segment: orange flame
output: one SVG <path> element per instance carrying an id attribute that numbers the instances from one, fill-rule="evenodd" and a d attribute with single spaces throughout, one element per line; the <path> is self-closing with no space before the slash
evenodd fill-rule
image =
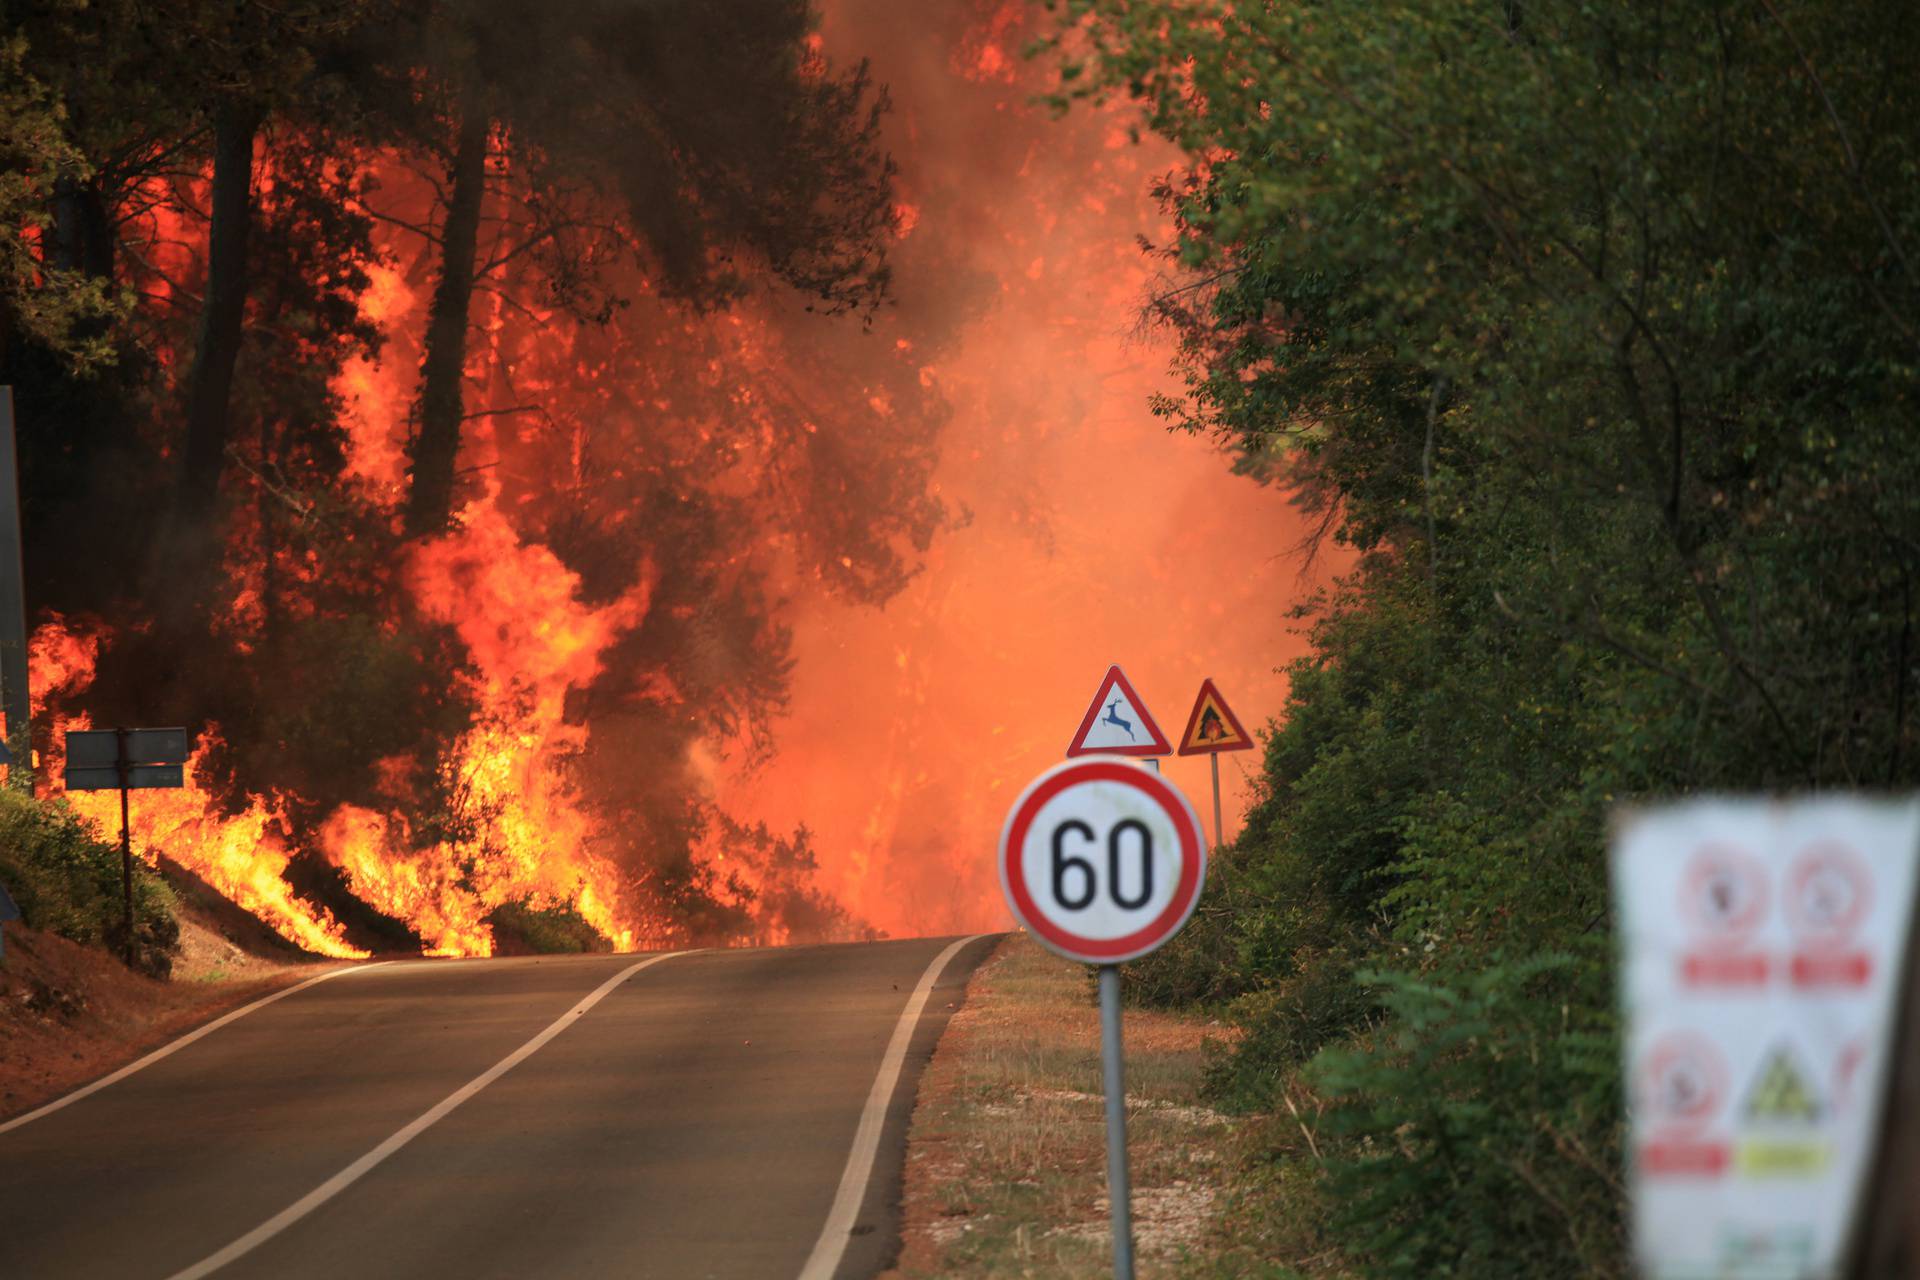
<path id="1" fill-rule="evenodd" d="M 491 503 L 482 501 L 464 510 L 459 531 L 427 541 L 415 551 L 406 576 L 416 602 L 428 616 L 454 625 L 478 668 L 486 720 L 462 738 L 452 753 L 457 776 L 474 812 L 488 815 L 482 843 L 488 856 L 463 867 L 459 851 L 445 844 L 417 850 L 402 821 L 356 807 L 342 807 L 324 825 L 320 843 L 363 901 L 412 925 L 435 954 L 491 954 L 494 941 L 483 917 L 503 903 L 527 899 L 537 905 L 568 903 L 620 949 L 631 949 L 640 930 L 621 914 L 618 869 L 590 852 L 596 836 L 565 776 L 566 761 L 586 745 L 587 728 L 565 723 L 564 706 L 567 690 L 584 686 L 600 673 L 604 648 L 644 616 L 649 590 L 645 582 L 599 610 L 578 603 L 578 579 L 547 548 L 522 543 Z"/>
<path id="2" fill-rule="evenodd" d="M 809 52 L 870 51 L 901 105 L 891 142 L 903 161 L 893 243 L 903 307 L 876 320 L 877 335 L 787 325 L 780 301 L 752 298 L 719 318 L 695 319 L 658 308 L 645 278 L 620 282 L 639 306 L 606 326 L 551 324 L 544 301 L 476 300 L 462 471 L 481 478 L 454 531 L 412 547 L 395 574 L 410 609 L 455 631 L 470 655 L 476 720 L 443 760 L 475 833 L 458 845 L 411 827 L 400 807 L 339 806 L 292 842 L 289 799 L 250 794 L 236 815 L 196 787 L 133 797 L 141 850 L 162 849 L 303 947 L 351 955 L 346 929 L 286 886 L 289 858 L 318 850 L 366 904 L 408 924 L 435 953 L 489 954 L 497 943 L 487 917 L 504 904 L 569 905 L 622 949 L 664 937 L 670 923 L 650 918 L 575 774 L 594 730 L 568 707 L 604 670 L 614 646 L 672 600 L 650 569 L 618 597 L 594 596 L 543 539 L 542 513 L 592 474 L 616 491 L 624 471 L 693 472 L 696 483 L 742 495 L 817 483 L 855 528 L 888 493 L 865 494 L 827 463 L 950 412 L 930 490 L 974 518 L 927 549 L 924 570 L 884 610 L 839 603 L 820 580 L 857 567 L 844 547 L 806 559 L 795 531 L 771 519 L 728 555 L 774 564 L 773 589 L 790 597 L 795 666 L 777 757 L 750 765 L 713 731 L 687 749 L 687 781 L 736 817 L 811 828 L 819 870 L 756 866 L 711 833 L 689 852 L 723 906 L 745 910 L 776 875 L 805 880 L 870 923 L 894 931 L 974 930 L 1003 920 L 989 854 L 1006 802 L 1030 774 L 1057 758 L 1100 670 L 1120 658 L 1171 732 L 1200 676 L 1215 675 L 1250 725 L 1279 709 L 1286 681 L 1274 668 L 1303 647 L 1285 618 L 1299 583 L 1275 555 L 1299 537 L 1298 517 L 1197 439 L 1169 439 L 1144 406 L 1164 385 L 1165 348 L 1123 336 L 1158 279 L 1133 237 L 1159 220 L 1148 192 L 1155 173 L 1179 162 L 1168 148 L 1134 147 L 1118 110 L 1051 119 L 1031 101 L 1042 85 L 1018 51 L 1031 38 L 1031 7 L 1014 0 L 972 0 L 930 20 L 920 7 L 833 0 Z M 434 247 L 386 225 L 361 309 L 390 339 L 380 356 L 350 360 L 334 382 L 349 437 L 346 476 L 390 508 L 402 491 Z M 55 619 L 34 636 L 35 687 L 64 704 L 85 689 L 106 633 Z M 433 191 L 403 164 L 372 155 L 384 199 L 409 222 L 429 223 Z M 1251 790 L 1251 753 L 1226 762 L 1228 811 Z M 198 230 L 182 223 L 164 236 L 185 280 Z M 111 831 L 116 797 L 75 795 L 75 806 Z M 404 762 L 372 762 L 386 794 L 404 791 Z M 1199 800 L 1206 766 L 1175 760 L 1169 768 Z M 808 398 L 863 416 L 840 424 L 804 410 Z M 615 496 L 596 515 L 611 528 L 632 517 Z M 634 682 L 673 695 L 662 672 Z M 241 590 L 242 627 L 258 601 Z"/>
<path id="3" fill-rule="evenodd" d="M 578 580 L 546 548 L 523 544 L 489 503 L 476 503 L 463 513 L 462 528 L 418 547 L 405 575 L 424 614 L 455 626 L 477 667 L 485 718 L 453 748 L 452 766 L 473 812 L 484 815 L 479 852 L 442 842 L 419 848 L 401 817 L 343 805 L 321 824 L 317 843 L 360 899 L 418 931 L 432 954 L 488 955 L 495 945 L 485 916 L 504 903 L 525 901 L 538 908 L 567 903 L 620 949 L 631 949 L 644 930 L 623 909 L 618 868 L 591 852 L 595 834 L 566 778 L 566 761 L 586 744 L 587 728 L 565 723 L 565 695 L 598 675 L 603 649 L 644 616 L 649 590 L 645 581 L 605 607 L 589 608 L 577 602 Z M 204 740 L 188 767 L 186 789 L 141 791 L 132 803 L 135 844 L 151 862 L 161 850 L 296 944 L 327 956 L 365 955 L 346 942 L 339 922 L 294 894 L 284 878 L 290 858 L 282 802 L 254 795 L 241 813 L 226 815 L 193 777 L 211 744 Z M 35 688 L 71 697 L 89 686 L 104 633 L 80 631 L 57 619 L 38 628 L 32 646 Z M 110 834 L 117 819 L 118 797 L 102 791 L 67 796 L 76 810 Z M 65 716 L 55 731 L 89 727 L 85 715 Z M 60 794 L 58 755 L 48 763 L 52 792 Z"/>
<path id="4" fill-rule="evenodd" d="M 340 958 L 361 958 L 368 953 L 347 943 L 340 925 L 327 913 L 296 896 L 283 876 L 291 855 L 280 833 L 285 824 L 272 805 L 257 798 L 239 815 L 221 814 L 209 796 L 195 785 L 195 773 L 214 742 L 203 740 L 186 767 L 185 789 L 142 789 L 129 799 L 130 830 L 135 852 L 154 865 L 161 851 L 192 871 L 219 892 L 307 951 Z M 36 629 L 29 643 L 30 683 L 37 695 L 34 712 L 53 721 L 53 746 L 43 762 L 49 795 L 61 796 L 107 840 L 118 835 L 119 797 L 114 791 L 65 792 L 63 777 L 65 731 L 91 728 L 85 714 L 55 716 L 46 708 L 50 697 L 78 695 L 91 685 L 104 631 L 79 629 L 58 616 Z"/>

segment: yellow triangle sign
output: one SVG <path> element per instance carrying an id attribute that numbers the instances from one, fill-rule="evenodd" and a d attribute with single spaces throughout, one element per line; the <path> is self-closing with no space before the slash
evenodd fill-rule
<path id="1" fill-rule="evenodd" d="M 1766 1062 L 1747 1099 L 1746 1112 L 1751 1119 L 1779 1122 L 1812 1124 L 1820 1120 L 1822 1109 L 1818 1095 L 1788 1049 L 1782 1046 L 1775 1049 Z"/>
<path id="2" fill-rule="evenodd" d="M 1211 680 L 1204 680 L 1178 747 L 1178 755 L 1206 754 L 1249 749 L 1256 745 Z"/>

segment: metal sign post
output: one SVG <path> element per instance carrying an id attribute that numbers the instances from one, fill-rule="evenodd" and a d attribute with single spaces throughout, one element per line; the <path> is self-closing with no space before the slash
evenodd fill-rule
<path id="1" fill-rule="evenodd" d="M 1043 945 L 1071 960 L 1097 965 L 1115 1280 L 1132 1280 L 1134 1272 L 1126 1135 L 1122 1019 L 1118 964 L 1158 949 L 1184 926 L 1197 904 L 1204 881 L 1207 843 L 1199 819 L 1184 795 L 1153 768 L 1110 757 L 1068 761 L 1039 775 L 1017 799 L 1002 830 L 998 860 L 1003 889 L 1014 916 Z"/>
<path id="2" fill-rule="evenodd" d="M 184 787 L 184 765 L 191 749 L 186 728 L 70 731 L 66 736 L 66 765 L 64 785 L 66 791 L 118 789 L 120 793 L 123 888 L 123 956 L 130 965 L 134 960 L 133 858 L 131 853 L 129 793 L 132 789 Z"/>
<path id="3" fill-rule="evenodd" d="M 1210 758 L 1214 827 L 1214 848 L 1216 852 L 1224 846 L 1224 838 L 1220 792 L 1219 759 L 1218 753 L 1211 753 Z"/>
<path id="4" fill-rule="evenodd" d="M 1103 1084 L 1107 1137 L 1107 1169 L 1113 1245 L 1113 1269 L 1116 1280 L 1134 1280 L 1133 1239 L 1130 1206 L 1130 1174 L 1127 1154 L 1120 977 L 1117 965 L 1107 964 L 1098 967 L 1098 988 L 1101 1023 Z"/>

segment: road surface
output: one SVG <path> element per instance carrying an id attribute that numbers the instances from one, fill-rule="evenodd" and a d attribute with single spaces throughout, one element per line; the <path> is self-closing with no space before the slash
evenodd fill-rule
<path id="1" fill-rule="evenodd" d="M 12 1280 L 224 1276 L 306 1280 L 376 1277 L 659 1277 L 663 1280 L 821 1280 L 872 1275 L 893 1252 L 905 1127 L 919 1071 L 990 937 L 681 954 L 404 962 L 353 969 L 262 1006 L 87 1096 L 0 1131 L 0 1275 Z"/>

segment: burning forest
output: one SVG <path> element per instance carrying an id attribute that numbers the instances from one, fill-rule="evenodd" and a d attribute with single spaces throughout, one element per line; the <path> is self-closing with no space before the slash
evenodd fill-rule
<path id="1" fill-rule="evenodd" d="M 1018 2 L 902 7 L 872 1 L 553 5 L 360 2 L 183 10 L 162 33 L 138 5 L 28 6 L 24 40 L 0 47 L 23 108 L 46 124 L 3 143 L 45 200 L 12 247 L 38 290 L 0 319 L 0 380 L 17 388 L 38 788 L 56 798 L 66 730 L 184 722 L 198 735 L 187 787 L 134 798 L 135 851 L 205 883 L 308 952 L 443 954 L 822 940 L 991 926 L 1002 918 L 985 852 L 1012 786 L 1059 751 L 1098 670 L 1124 656 L 1172 705 L 1200 675 L 1230 676 L 1254 708 L 1278 706 L 1277 660 L 1300 647 L 1268 600 L 1300 584 L 1270 557 L 1300 535 L 1292 509 L 1147 413 L 1168 356 L 1136 322 L 1156 280 L 1136 237 L 1160 234 L 1155 180 L 1176 161 L 1105 111 L 1057 120 L 1035 100 L 1049 74 L 1021 57 L 1045 17 Z M 103 830 L 117 826 L 117 796 L 66 797 Z M 155 68 L 195 65 L 162 101 Z"/>

